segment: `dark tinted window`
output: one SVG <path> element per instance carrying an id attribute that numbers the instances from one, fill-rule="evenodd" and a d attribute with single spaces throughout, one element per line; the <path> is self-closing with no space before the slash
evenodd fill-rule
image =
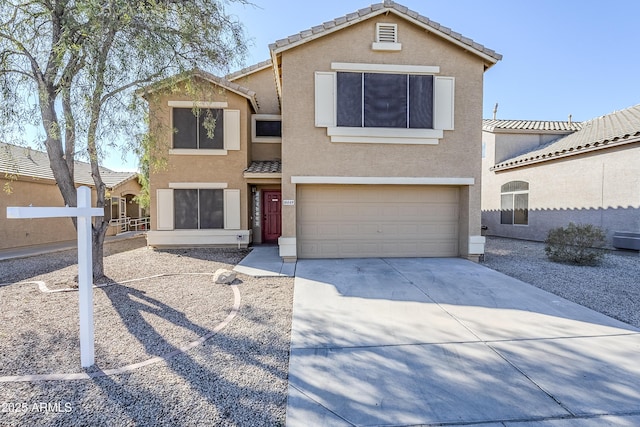
<path id="1" fill-rule="evenodd" d="M 256 120 L 256 137 L 281 137 L 282 133 L 281 130 L 281 121 L 277 120 Z"/>

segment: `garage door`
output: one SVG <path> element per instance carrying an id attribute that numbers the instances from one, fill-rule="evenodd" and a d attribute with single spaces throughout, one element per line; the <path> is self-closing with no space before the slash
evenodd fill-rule
<path id="1" fill-rule="evenodd" d="M 458 211 L 459 189 L 455 187 L 433 186 L 320 185 L 299 185 L 297 199 L 297 227 L 298 257 L 303 258 L 395 257 L 434 257 L 458 255 Z"/>

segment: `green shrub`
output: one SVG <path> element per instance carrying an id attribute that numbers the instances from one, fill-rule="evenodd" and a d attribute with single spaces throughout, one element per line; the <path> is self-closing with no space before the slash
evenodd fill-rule
<path id="1" fill-rule="evenodd" d="M 549 259 L 556 262 L 570 263 L 580 265 L 597 265 L 602 261 L 604 254 L 600 248 L 605 244 L 605 233 L 601 228 L 590 224 L 578 224 L 570 223 L 566 228 L 562 227 L 551 229 L 545 241 L 545 251 Z"/>

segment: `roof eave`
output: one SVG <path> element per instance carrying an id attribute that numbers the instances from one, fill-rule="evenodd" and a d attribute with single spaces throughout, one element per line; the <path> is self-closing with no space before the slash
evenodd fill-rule
<path id="1" fill-rule="evenodd" d="M 576 132 L 576 130 L 554 130 L 548 129 L 544 130 L 536 129 L 522 129 L 500 128 L 491 128 L 483 127 L 482 131 L 498 134 L 545 134 L 564 135 L 568 135 Z"/>
<path id="2" fill-rule="evenodd" d="M 367 14 L 348 19 L 348 14 L 344 22 L 324 30 L 313 33 L 306 37 L 298 35 L 300 39 L 293 42 L 288 42 L 279 47 L 277 42 L 270 44 L 269 47 L 272 52 L 272 57 L 285 51 L 294 48 L 348 27 L 367 20 L 379 15 L 387 13 L 392 13 L 415 24 L 416 25 L 482 58 L 485 63 L 485 70 L 496 64 L 503 56 L 495 52 L 493 56 L 476 48 L 471 44 L 464 43 L 451 35 L 412 16 L 412 14 L 402 12 L 392 7 L 384 6 L 379 9 L 374 10 Z"/>
<path id="3" fill-rule="evenodd" d="M 491 171 L 498 172 L 524 167 L 546 162 L 565 158 L 586 153 L 627 145 L 635 143 L 640 143 L 640 138 L 604 142 L 586 148 L 574 149 L 558 153 L 552 153 L 542 154 L 533 158 L 523 158 L 525 159 L 511 161 L 507 160 L 490 168 Z"/>
<path id="4" fill-rule="evenodd" d="M 208 82 L 219 86 L 249 100 L 255 112 L 259 110 L 255 91 L 245 88 L 246 93 L 233 87 L 232 85 L 242 86 L 222 78 L 218 77 L 199 69 L 195 69 L 167 79 L 166 82 L 161 81 L 136 91 L 137 96 L 144 98 L 148 95 L 172 86 L 194 77 L 198 77 Z"/>

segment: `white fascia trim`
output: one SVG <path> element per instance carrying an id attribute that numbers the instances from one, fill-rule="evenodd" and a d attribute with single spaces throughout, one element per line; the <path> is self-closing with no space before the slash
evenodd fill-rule
<path id="1" fill-rule="evenodd" d="M 414 74 L 436 74 L 440 73 L 440 66 L 403 65 L 395 64 L 379 64 L 357 63 L 351 63 L 333 62 L 331 65 L 331 69 L 337 71 L 349 71 L 368 72 Z"/>
<path id="2" fill-rule="evenodd" d="M 200 245 L 204 246 L 221 245 L 246 245 L 250 242 L 251 230 L 235 230 L 213 229 L 207 230 L 181 230 L 161 231 L 151 230 L 147 232 L 147 237 L 149 246 L 183 246 Z"/>
<path id="3" fill-rule="evenodd" d="M 443 138 L 444 134 L 442 130 L 434 129 L 418 129 L 374 128 L 327 127 L 327 135 L 331 137 L 331 142 L 346 143 L 370 143 L 393 144 L 408 144 L 431 145 L 437 145 L 439 139 Z"/>
<path id="4" fill-rule="evenodd" d="M 228 102 L 220 102 L 198 101 L 168 101 L 168 107 L 187 108 L 195 108 L 193 107 L 202 108 L 228 108 Z"/>
<path id="5" fill-rule="evenodd" d="M 272 178 L 281 179 L 283 174 L 279 173 L 253 173 L 249 172 L 249 173 L 245 172 L 243 175 L 244 178 L 257 179 L 267 179 Z"/>
<path id="6" fill-rule="evenodd" d="M 179 155 L 210 156 L 215 155 L 219 156 L 228 154 L 228 151 L 224 149 L 170 149 L 169 152 L 170 155 Z"/>
<path id="7" fill-rule="evenodd" d="M 373 42 L 372 45 L 372 50 L 381 51 L 401 51 L 402 49 L 402 44 L 400 43 L 394 42 L 396 43 L 388 42 Z"/>
<path id="8" fill-rule="evenodd" d="M 171 189 L 224 189 L 228 188 L 228 184 L 219 182 L 170 182 L 167 186 Z"/>
<path id="9" fill-rule="evenodd" d="M 381 185 L 475 185 L 475 179 L 471 177 L 351 177 L 329 176 L 291 176 L 291 183 L 296 184 L 328 184 Z"/>
<path id="10" fill-rule="evenodd" d="M 377 137 L 354 137 L 332 136 L 330 141 L 333 143 L 356 143 L 379 144 L 396 144 L 419 145 L 439 145 L 439 139 L 417 138 L 399 138 Z"/>

